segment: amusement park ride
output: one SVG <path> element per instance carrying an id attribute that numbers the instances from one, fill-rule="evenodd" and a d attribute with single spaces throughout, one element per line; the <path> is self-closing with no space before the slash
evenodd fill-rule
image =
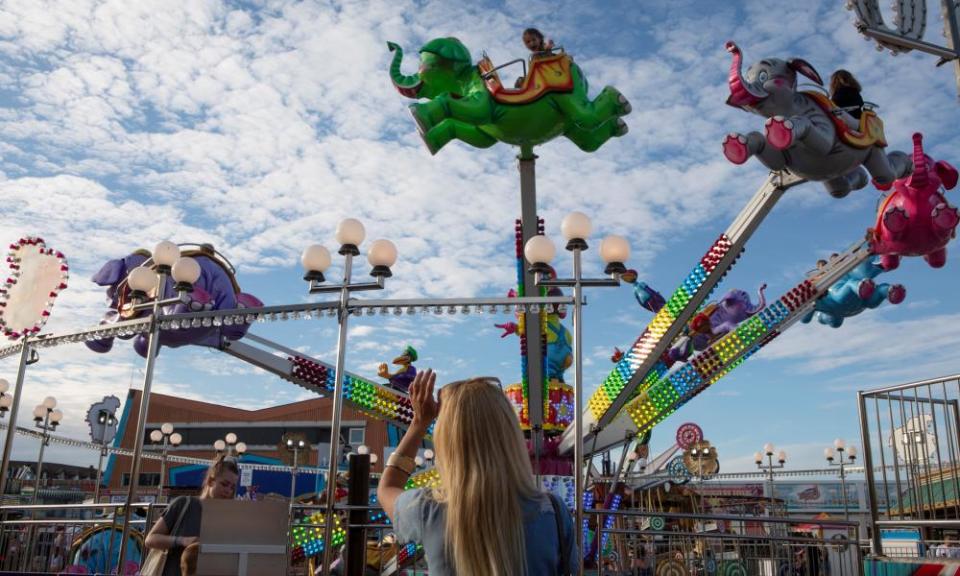
<path id="1" fill-rule="evenodd" d="M 865 109 L 857 122 L 828 99 L 817 71 L 806 60 L 766 58 L 743 72 L 741 48 L 730 41 L 729 105 L 765 117 L 764 132 L 730 133 L 722 142 L 723 155 L 737 165 L 755 158 L 771 171 L 765 182 L 669 297 L 662 297 L 623 267 L 627 254 L 613 238 L 607 246 L 609 279 L 583 279 L 578 266 L 590 223 L 564 222 L 575 263 L 573 279 L 558 279 L 542 240 L 543 224 L 537 215 L 533 148 L 563 135 L 587 153 L 626 133 L 631 104 L 615 88 L 605 87 L 593 101 L 588 96 L 585 74 L 562 48 L 533 54 L 517 88 L 507 88 L 487 55 L 475 64 L 469 50 L 456 38 L 438 38 L 423 45 L 417 74 L 401 74 L 403 50 L 392 42 L 391 80 L 402 95 L 421 100 L 409 108 L 429 153 L 436 154 L 454 139 L 482 149 L 500 142 L 519 148 L 521 214 L 516 227 L 517 287 L 505 298 L 430 300 L 354 300 L 343 285 L 339 301 L 269 307 L 241 290 L 230 262 L 210 246 L 183 245 L 173 259 L 140 251 L 107 263 L 92 279 L 107 289 L 112 308 L 100 326 L 64 335 L 39 333 L 58 293 L 66 287 L 66 257 L 29 237 L 10 248 L 11 277 L 0 294 L 0 329 L 17 342 L 0 349 L 0 357 L 22 354 L 9 427 L 13 431 L 26 367 L 36 349 L 83 341 L 93 352 L 108 353 L 116 338 L 133 339 L 136 351 L 152 362 L 160 348 L 196 344 L 215 348 L 319 394 L 404 428 L 411 422 L 412 408 L 404 387 L 417 354 L 411 347 L 393 362 L 400 367 L 394 374 L 384 364 L 378 374 L 387 384 L 343 370 L 345 319 L 351 314 L 412 314 L 418 311 L 514 310 L 517 322 L 497 325 L 507 334 L 519 335 L 523 370 L 519 383 L 506 389 L 529 436 L 536 469 L 546 487 L 563 492 L 580 521 L 584 505 L 584 465 L 596 454 L 637 441 L 637 447 L 623 452 L 620 468 L 636 466 L 654 427 L 796 323 L 816 316 L 820 322 L 838 328 L 845 319 L 887 301 L 899 304 L 906 294 L 902 285 L 876 284 L 875 277 L 897 267 L 901 257 L 923 257 L 933 269 L 944 266 L 946 246 L 955 235 L 960 213 L 943 194 L 957 185 L 958 173 L 948 162 L 927 156 L 920 133 L 913 136 L 912 154 L 890 150 L 877 112 Z M 761 291 L 757 303 L 743 290 L 732 290 L 712 303 L 709 298 L 740 256 L 750 238 L 787 190 L 816 181 L 837 199 L 871 183 L 886 193 L 872 228 L 769 304 Z M 633 284 L 639 303 L 655 314 L 632 347 L 614 357 L 615 365 L 585 406 L 581 399 L 579 316 L 583 287 L 620 284 L 621 279 Z M 340 356 L 334 366 L 248 332 L 251 322 L 320 316 L 337 316 L 341 323 Z M 694 424 L 678 430 L 677 443 L 647 465 L 648 473 L 665 469 L 679 477 L 689 475 L 694 449 L 711 450 Z M 325 525 L 324 533 L 296 531 L 302 557 L 331 552 L 316 542 L 335 541 L 333 509 L 311 523 Z M 312 286 L 319 286 L 330 257 L 314 254 L 304 260 Z M 382 288 L 390 267 L 372 261 L 377 287 Z M 436 483 L 435 470 L 410 479 L 410 487 Z M 0 483 L 4 485 L 13 434 L 7 434 Z M 798 91 L 798 74 L 816 83 L 812 91 Z M 352 259 L 359 241 L 343 243 L 341 253 Z M 588 540 L 585 557 L 592 557 L 603 543 Z M 611 489 L 605 507 L 616 508 L 620 492 Z M 573 308 L 573 336 L 562 324 Z M 169 262 L 158 285 L 152 270 Z M 565 381 L 564 370 L 577 368 L 572 385 Z M 574 297 L 563 296 L 560 286 L 573 287 Z"/>

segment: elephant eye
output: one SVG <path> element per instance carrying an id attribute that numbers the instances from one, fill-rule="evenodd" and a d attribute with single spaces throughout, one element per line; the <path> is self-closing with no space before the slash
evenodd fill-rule
<path id="1" fill-rule="evenodd" d="M 761 83 L 763 83 L 767 81 L 769 76 L 768 75 L 767 71 L 763 70 L 759 72 L 757 76 L 757 80 Z"/>

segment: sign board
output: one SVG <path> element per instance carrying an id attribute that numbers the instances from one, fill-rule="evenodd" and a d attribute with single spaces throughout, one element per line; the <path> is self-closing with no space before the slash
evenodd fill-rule
<path id="1" fill-rule="evenodd" d="M 253 468 L 240 466 L 240 486 L 247 487 L 252 486 Z"/>

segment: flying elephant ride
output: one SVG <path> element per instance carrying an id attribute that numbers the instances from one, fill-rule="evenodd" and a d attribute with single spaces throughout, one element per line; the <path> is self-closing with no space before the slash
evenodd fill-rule
<path id="1" fill-rule="evenodd" d="M 420 68 L 415 75 L 403 75 L 400 70 L 404 51 L 397 43 L 387 42 L 388 47 L 394 54 L 390 68 L 391 78 L 399 93 L 408 97 L 430 101 L 411 105 L 410 109 L 420 134 L 432 155 L 456 138 L 476 148 L 489 148 L 498 142 L 527 147 L 541 144 L 563 135 L 584 151 L 593 152 L 611 138 L 625 135 L 629 129 L 622 118 L 633 110 L 630 103 L 617 89 L 607 85 L 592 102 L 588 96 L 588 83 L 582 71 L 562 49 L 532 54 L 520 87 L 505 88 L 497 72 L 504 66 L 495 66 L 485 54 L 476 65 L 467 47 L 455 37 L 431 39 L 420 50 Z"/>
<path id="2" fill-rule="evenodd" d="M 858 124 L 853 117 L 837 106 L 823 92 L 798 90 L 798 74 L 812 80 L 820 90 L 824 90 L 821 76 L 807 61 L 797 58 L 788 59 L 766 58 L 754 64 L 742 75 L 742 50 L 733 42 L 727 42 L 726 49 L 733 55 L 729 75 L 730 95 L 726 104 L 766 117 L 765 132 L 729 133 L 723 141 L 723 152 L 727 159 L 736 164 L 742 164 L 754 156 L 766 167 L 774 171 L 784 170 L 807 180 L 823 182 L 828 192 L 835 198 L 844 198 L 850 191 L 863 188 L 868 184 L 867 171 L 872 177 L 875 185 L 883 190 L 912 171 L 912 165 L 907 154 L 898 151 L 884 152 L 887 145 L 881 120 L 874 110 L 864 108 Z"/>
<path id="3" fill-rule="evenodd" d="M 940 188 L 952 190 L 958 183 L 958 170 L 943 159 L 935 162 L 923 152 L 922 135 L 916 132 L 913 136 L 914 148 L 913 158 L 914 170 L 910 177 L 897 180 L 894 184 L 893 189 L 879 205 L 876 226 L 867 232 L 873 252 L 881 255 L 880 264 L 886 271 L 898 268 L 901 256 L 921 256 L 932 268 L 940 268 L 946 264 L 946 246 L 956 235 L 956 230 L 960 216 L 960 210 L 950 205 Z"/>
<path id="4" fill-rule="evenodd" d="M 845 319 L 856 315 L 868 309 L 875 309 L 885 301 L 898 305 L 905 299 L 906 290 L 901 284 L 876 283 L 873 279 L 886 270 L 880 265 L 880 257 L 873 256 L 860 264 L 829 288 L 826 294 L 816 301 L 815 308 L 801 319 L 803 323 L 808 323 L 816 316 L 820 323 L 838 329 Z M 818 265 L 825 265 L 827 261 L 821 261 Z"/>
<path id="5" fill-rule="evenodd" d="M 263 303 L 254 296 L 242 292 L 236 278 L 234 269 L 227 259 L 208 244 L 196 245 L 183 245 L 181 252 L 182 256 L 195 258 L 200 267 L 201 272 L 191 291 L 183 294 L 180 301 L 163 307 L 165 315 L 206 310 L 243 310 L 262 307 Z M 110 310 L 100 322 L 105 325 L 149 314 L 149 311 L 134 311 L 129 306 L 132 296 L 127 281 L 129 271 L 141 266 L 152 266 L 151 254 L 145 250 L 139 250 L 122 258 L 110 260 L 91 278 L 98 286 L 106 286 Z M 212 320 L 194 320 L 190 328 L 160 330 L 160 346 L 177 347 L 192 344 L 217 348 L 223 339 L 238 340 L 245 335 L 249 326 L 247 322 L 237 323 L 228 318 Z M 112 349 L 114 338 L 106 338 L 86 342 L 87 347 L 98 353 L 106 353 Z M 134 336 L 134 348 L 139 355 L 147 357 L 148 337 L 145 333 L 133 336 L 119 337 L 126 339 Z M 168 296 L 175 293 L 173 279 L 168 276 L 164 292 Z"/>
<path id="6" fill-rule="evenodd" d="M 684 333 L 669 351 L 669 359 L 674 362 L 684 362 L 696 351 L 702 351 L 734 329 L 742 322 L 755 315 L 766 307 L 765 283 L 758 289 L 758 302 L 754 306 L 747 292 L 739 289 L 732 289 L 717 302 L 710 303 L 689 322 Z"/>

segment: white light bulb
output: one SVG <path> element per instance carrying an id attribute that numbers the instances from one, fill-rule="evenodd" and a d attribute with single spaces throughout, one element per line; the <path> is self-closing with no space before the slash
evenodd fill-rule
<path id="1" fill-rule="evenodd" d="M 834 451 L 833 449 L 828 447 L 829 448 L 825 448 L 823 452 L 824 456 L 827 460 L 832 460 L 834 457 Z"/>
<path id="2" fill-rule="evenodd" d="M 763 459 L 763 454 L 760 452 L 755 452 L 754 455 L 754 460 L 757 464 L 762 463 Z"/>
<path id="3" fill-rule="evenodd" d="M 417 467 L 423 466 L 424 462 L 423 458 L 420 456 L 416 456 L 414 460 Z"/>
<path id="4" fill-rule="evenodd" d="M 157 282 L 157 274 L 152 270 L 146 267 L 137 267 L 130 271 L 127 277 L 127 282 L 130 289 L 144 292 L 148 292 L 156 286 Z"/>
<path id="5" fill-rule="evenodd" d="M 426 449 L 423 454 L 424 458 L 429 461 L 434 459 L 435 455 L 434 451 L 431 449 Z"/>
<path id="6" fill-rule="evenodd" d="M 371 266 L 385 266 L 389 268 L 395 264 L 397 259 L 397 250 L 395 246 L 391 241 L 383 239 L 378 239 L 371 244 L 369 248 L 367 257 L 368 261 Z"/>
<path id="7" fill-rule="evenodd" d="M 226 445 L 224 441 L 225 440 L 219 439 L 214 442 L 214 446 L 215 450 L 219 451 L 223 451 L 225 449 Z"/>
<path id="8" fill-rule="evenodd" d="M 604 262 L 609 264 L 615 262 L 620 263 L 624 263 L 629 259 L 630 251 L 630 247 L 628 241 L 621 236 L 615 235 L 610 235 L 603 239 L 600 246 L 600 255 Z"/>
<path id="9" fill-rule="evenodd" d="M 549 264 L 553 259 L 556 253 L 556 249 L 552 241 L 547 237 L 543 235 L 537 235 L 530 238 L 527 242 L 524 248 L 524 253 L 527 260 L 530 264 Z"/>
<path id="10" fill-rule="evenodd" d="M 150 440 L 153 442 L 158 442 L 162 441 L 163 437 L 163 433 L 159 430 L 153 430 L 150 434 Z"/>
<path id="11" fill-rule="evenodd" d="M 178 258 L 173 265 L 172 270 L 172 275 L 174 280 L 179 283 L 194 284 L 199 278 L 201 274 L 201 268 L 198 262 L 193 258 L 188 257 Z"/>
<path id="12" fill-rule="evenodd" d="M 57 424 L 63 419 L 63 413 L 60 409 L 56 409 L 51 411 L 50 415 L 50 419 L 52 423 Z"/>
<path id="13" fill-rule="evenodd" d="M 315 244 L 306 248 L 301 255 L 301 264 L 305 270 L 310 271 L 324 272 L 331 264 L 331 256 L 329 252 L 324 246 Z"/>
<path id="14" fill-rule="evenodd" d="M 365 445 L 360 445 L 357 450 L 357 453 L 361 455 L 365 455 L 369 454 L 369 448 Z"/>
<path id="15" fill-rule="evenodd" d="M 9 382 L 5 379 L 0 378 L 0 393 L 6 393 L 9 389 Z"/>
<path id="16" fill-rule="evenodd" d="M 9 409 L 13 402 L 12 396 L 8 395 L 0 396 L 0 408 L 4 408 Z"/>
<path id="17" fill-rule="evenodd" d="M 590 218 L 581 212 L 576 211 L 569 214 L 562 220 L 561 227 L 561 231 L 565 239 L 569 240 L 578 239 L 584 240 L 589 237 L 592 228 L 592 224 Z"/>
<path id="18" fill-rule="evenodd" d="M 857 450 L 855 446 L 849 446 L 846 451 L 848 455 L 849 458 L 854 459 L 857 455 Z"/>
<path id="19" fill-rule="evenodd" d="M 775 449 L 774 445 L 771 443 L 766 443 L 763 448 L 764 453 L 770 455 L 774 453 Z"/>
<path id="20" fill-rule="evenodd" d="M 787 454 L 784 450 L 780 450 L 778 454 L 778 461 L 782 463 L 786 461 L 787 459 Z"/>
<path id="21" fill-rule="evenodd" d="M 43 400 L 42 405 L 48 409 L 52 409 L 56 407 L 57 401 L 54 397 L 48 396 Z"/>
<path id="22" fill-rule="evenodd" d="M 167 422 L 162 424 L 160 430 L 162 434 L 167 435 L 172 434 L 174 427 L 171 423 Z"/>
<path id="23" fill-rule="evenodd" d="M 248 448 L 245 442 L 238 442 L 235 448 L 238 454 L 243 454 L 246 452 Z"/>
<path id="24" fill-rule="evenodd" d="M 371 453 L 370 456 L 370 463 L 372 464 L 376 464 L 378 460 L 378 457 L 376 453 Z"/>
<path id="25" fill-rule="evenodd" d="M 225 440 L 227 444 L 236 444 L 238 439 L 237 435 L 233 432 L 229 433 L 225 436 Z"/>
<path id="26" fill-rule="evenodd" d="M 834 440 L 834 447 L 838 450 L 844 450 L 845 446 L 845 441 L 842 439 L 838 438 Z"/>
<path id="27" fill-rule="evenodd" d="M 170 241 L 162 241 L 155 246 L 152 256 L 154 264 L 165 266 L 172 266 L 180 256 L 180 249 L 176 244 Z"/>
<path id="28" fill-rule="evenodd" d="M 338 223 L 335 234 L 335 238 L 340 245 L 350 245 L 359 246 L 363 241 L 365 237 L 365 230 L 363 225 L 360 221 L 353 218 L 346 218 Z"/>
<path id="29" fill-rule="evenodd" d="M 47 410 L 42 404 L 35 407 L 33 413 L 34 419 L 39 420 L 43 420 L 47 412 Z"/>
<path id="30" fill-rule="evenodd" d="M 180 445 L 182 442 L 182 435 L 179 433 L 173 433 L 172 435 L 171 433 L 169 440 L 171 445 L 176 446 Z"/>

